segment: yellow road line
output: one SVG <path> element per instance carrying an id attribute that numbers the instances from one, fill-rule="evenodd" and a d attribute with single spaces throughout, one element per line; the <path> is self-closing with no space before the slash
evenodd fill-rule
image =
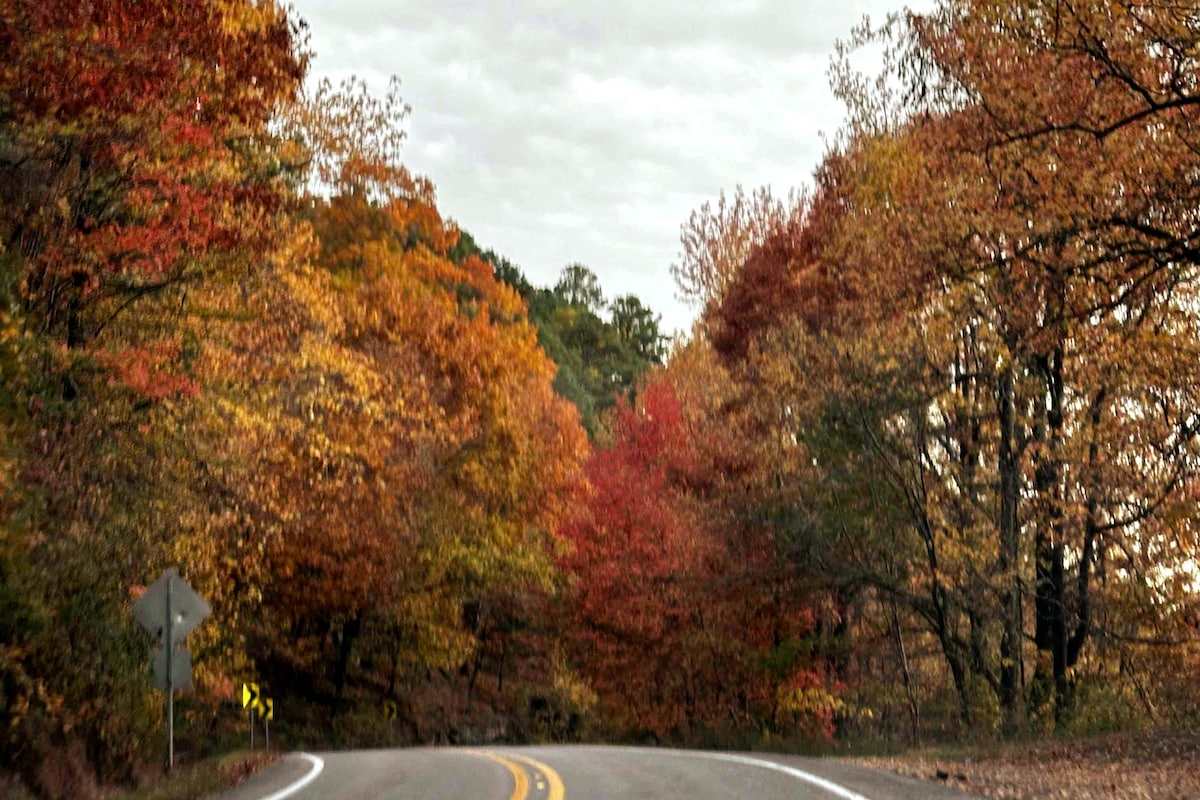
<path id="1" fill-rule="evenodd" d="M 545 775 L 549 786 L 547 800 L 565 800 L 565 788 L 559 775 L 550 766 L 531 758 L 510 752 L 510 757 L 531 767 Z"/>
<path id="2" fill-rule="evenodd" d="M 502 756 L 491 752 L 469 750 L 468 753 L 485 757 L 504 765 L 512 774 L 514 781 L 514 790 L 509 800 L 527 800 L 529 792 L 529 783 L 524 769 L 518 764 Z"/>

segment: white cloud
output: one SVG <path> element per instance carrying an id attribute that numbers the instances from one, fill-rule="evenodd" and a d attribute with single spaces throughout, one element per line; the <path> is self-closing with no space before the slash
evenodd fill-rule
<path id="1" fill-rule="evenodd" d="M 851 0 L 835 4 L 805 0 L 694 0 L 684 3 L 625 0 L 591 3 L 568 0 L 292 0 L 298 13 L 310 23 L 314 77 L 342 78 L 354 73 L 382 92 L 390 75 L 400 75 L 406 101 L 413 107 L 405 164 L 435 181 L 443 213 L 456 220 L 480 242 L 518 263 L 535 284 L 552 285 L 566 263 L 583 262 L 597 273 L 609 297 L 632 292 L 663 316 L 665 330 L 689 328 L 692 313 L 676 300 L 668 266 L 677 259 L 679 227 L 691 211 L 723 190 L 769 184 L 781 192 L 807 181 L 824 150 L 820 132 L 831 134 L 839 127 L 843 111 L 828 89 L 826 71 L 834 46 L 867 12 L 875 19 L 899 9 L 901 0 Z"/>

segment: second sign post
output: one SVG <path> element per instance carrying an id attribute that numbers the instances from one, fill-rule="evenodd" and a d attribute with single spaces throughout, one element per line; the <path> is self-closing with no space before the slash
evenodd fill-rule
<path id="1" fill-rule="evenodd" d="M 273 717 L 273 700 L 262 696 L 259 684 L 252 682 L 242 684 L 242 706 L 247 709 L 250 726 L 250 750 L 254 749 L 255 716 L 263 720 L 265 737 L 265 748 L 270 749 L 269 730 L 269 724 Z"/>

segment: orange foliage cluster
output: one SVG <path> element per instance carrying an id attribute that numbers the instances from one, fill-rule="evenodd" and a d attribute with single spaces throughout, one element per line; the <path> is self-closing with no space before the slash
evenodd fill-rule
<path id="1" fill-rule="evenodd" d="M 551 536 L 574 490 L 587 443 L 576 410 L 550 388 L 555 368 L 542 353 L 520 297 L 478 259 L 450 259 L 459 231 L 440 217 L 430 184 L 387 162 L 386 131 L 311 127 L 359 124 L 338 112 L 355 106 L 345 93 L 362 90 L 351 82 L 340 93 L 322 89 L 294 119 L 296 136 L 325 151 L 317 161 L 338 178 L 333 195 L 306 194 L 299 199 L 291 243 L 254 290 L 261 317 L 229 328 L 230 344 L 210 349 L 205 367 L 215 383 L 230 375 L 259 375 L 254 392 L 213 410 L 232 433 L 221 457 L 234 467 L 219 476 L 237 507 L 234 525 L 215 531 L 226 553 L 239 553 L 232 585 L 221 561 L 205 564 L 206 580 L 248 639 L 246 652 L 279 693 L 326 703 L 336 711 L 366 698 L 409 697 L 406 716 L 421 736 L 448 735 L 460 712 L 443 717 L 439 734 L 428 734 L 419 698 L 447 692 L 471 700 L 484 651 L 505 650 L 517 629 L 536 624 L 536 599 L 555 588 Z M 490 699 L 496 709 L 513 709 L 525 660 L 546 681 L 549 650 L 543 642 L 536 651 L 494 667 L 499 685 L 508 672 L 508 691 Z M 428 669 L 455 671 L 475 663 L 467 686 L 428 681 Z M 217 289 L 221 303 L 237 304 L 239 289 Z M 374 125 L 396 124 L 382 109 Z M 356 105 L 371 109 L 373 100 L 360 96 Z"/>
<path id="2" fill-rule="evenodd" d="M 5 520 L 0 542 L 0 683 L 6 687 L 0 767 L 23 770 L 27 784 L 48 794 L 38 769 L 68 737 L 84 741 L 74 795 L 86 795 L 88 780 L 129 780 L 151 749 L 158 720 L 143 679 L 149 644 L 127 617 L 132 587 L 144 585 L 174 564 L 214 607 L 213 618 L 191 635 L 196 693 L 178 733 L 219 729 L 230 690 L 255 675 L 282 701 L 340 711 L 389 696 L 411 698 L 405 715 L 419 737 L 445 737 L 468 716 L 461 710 L 433 718 L 414 709 L 419 694 L 471 699 L 478 672 L 497 672 L 489 713 L 513 710 L 519 693 L 553 682 L 554 658 L 543 634 L 525 635 L 556 586 L 553 533 L 573 494 L 587 446 L 577 411 L 551 390 L 554 366 L 541 351 L 521 298 L 479 259 L 451 260 L 459 231 L 439 216 L 430 182 L 412 176 L 396 160 L 404 107 L 392 96 L 378 104 L 355 83 L 302 97 L 297 23 L 270 1 L 186 0 L 177 3 L 15 2 L 0 9 L 0 231 L 3 235 L 3 451 L 0 458 Z M 450 677 L 474 662 L 469 688 Z M 483 668 L 480 659 L 499 647 L 499 666 Z M 432 670 L 449 678 L 430 687 Z"/>

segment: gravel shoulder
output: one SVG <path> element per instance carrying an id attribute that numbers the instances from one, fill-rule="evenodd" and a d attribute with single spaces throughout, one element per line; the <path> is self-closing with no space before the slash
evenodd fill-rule
<path id="1" fill-rule="evenodd" d="M 1200 731 L 1175 731 L 1144 734 L 1122 734 L 1074 740 L 1057 740 L 1005 743 L 1000 745 L 921 750 L 895 757 L 868 757 L 851 759 L 856 763 L 938 783 L 969 793 L 999 800 L 1043 800 L 1047 798 L 1068 798 L 1080 800 L 1195 800 L 1200 797 Z"/>

